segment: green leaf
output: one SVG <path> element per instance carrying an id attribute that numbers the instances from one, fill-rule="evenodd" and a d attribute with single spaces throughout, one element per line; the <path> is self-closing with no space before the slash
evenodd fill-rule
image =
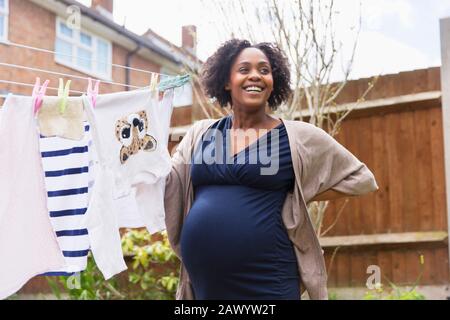
<path id="1" fill-rule="evenodd" d="M 61 291 L 56 280 L 54 278 L 46 276 L 47 277 L 45 277 L 52 291 L 52 292 L 56 297 L 59 301 L 61 298 Z"/>

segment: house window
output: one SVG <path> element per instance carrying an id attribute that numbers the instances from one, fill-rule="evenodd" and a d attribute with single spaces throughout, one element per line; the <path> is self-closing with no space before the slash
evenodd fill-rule
<path id="1" fill-rule="evenodd" d="M 0 0 L 0 41 L 2 41 L 6 42 L 8 38 L 8 17 L 9 13 L 8 0 Z"/>
<path id="2" fill-rule="evenodd" d="M 111 79 L 112 46 L 110 42 L 83 30 L 73 29 L 63 20 L 58 18 L 56 22 L 55 61 L 59 63 L 88 74 L 104 79 Z"/>

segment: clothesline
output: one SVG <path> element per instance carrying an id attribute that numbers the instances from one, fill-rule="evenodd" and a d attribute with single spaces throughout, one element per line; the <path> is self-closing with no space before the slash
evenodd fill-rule
<path id="1" fill-rule="evenodd" d="M 10 84 L 29 87 L 33 87 L 36 85 L 34 84 L 26 83 L 8 80 L 6 80 L 0 79 L 0 83 Z M 69 93 L 83 94 L 86 92 L 75 90 L 69 90 Z M 60 88 L 53 87 L 49 87 L 48 85 L 47 89 L 58 91 L 59 89 Z M 150 88 L 150 86 L 138 87 L 133 86 L 137 89 L 145 89 Z M 0 98 L 6 98 L 8 94 L 0 94 Z M 172 82 L 170 85 L 178 86 L 175 84 L 172 80 L 168 82 Z M 176 79 L 175 78 L 175 82 L 180 80 Z M 186 80 L 181 80 L 184 81 Z"/>
<path id="2" fill-rule="evenodd" d="M 7 80 L 0 79 L 0 83 L 11 84 L 16 85 L 29 87 L 33 88 L 35 86 L 34 84 L 19 82 L 15 81 Z M 70 91 L 69 89 L 69 93 L 82 94 L 86 93 L 81 91 L 71 89 Z M 48 86 L 47 89 L 58 91 L 59 89 L 55 87 L 52 87 Z M 8 94 L 0 94 L 0 98 L 6 98 Z M 149 88 L 149 86 L 146 86 L 144 87 L 136 87 L 134 88 L 141 89 Z"/>
<path id="3" fill-rule="evenodd" d="M 89 61 L 98 63 L 103 64 L 110 65 L 114 67 L 125 69 L 151 74 L 157 74 L 163 76 L 174 76 L 172 75 L 171 75 L 160 73 L 150 71 L 142 69 L 130 67 L 118 64 L 111 63 L 99 60 L 85 58 L 79 57 L 75 57 L 79 60 Z M 28 49 L 41 52 L 55 54 L 62 56 L 70 57 L 74 57 L 73 55 L 67 54 L 62 53 L 51 50 L 20 44 L 8 41 L 7 44 L 11 46 Z"/>
<path id="4" fill-rule="evenodd" d="M 0 83 L 12 84 L 22 86 L 30 87 L 34 87 L 34 84 L 25 83 L 21 82 L 12 81 L 8 80 L 4 80 L 0 79 Z M 70 93 L 82 94 L 86 93 L 85 92 L 74 90 L 69 90 Z M 52 87 L 47 87 L 47 89 L 55 90 L 58 91 L 58 88 Z M 2 95 L 2 97 L 6 97 L 6 95 Z"/>
<path id="5" fill-rule="evenodd" d="M 78 76 L 76 75 L 63 73 L 49 70 L 31 67 L 13 64 L 8 63 L 0 62 L 0 66 L 11 67 L 15 68 L 22 69 L 39 72 L 56 75 L 74 78 L 79 79 L 86 80 L 90 79 L 88 77 Z M 137 86 L 120 83 L 116 82 L 103 80 L 99 80 L 101 84 L 102 83 L 116 85 L 133 88 L 138 89 L 142 87 Z"/>

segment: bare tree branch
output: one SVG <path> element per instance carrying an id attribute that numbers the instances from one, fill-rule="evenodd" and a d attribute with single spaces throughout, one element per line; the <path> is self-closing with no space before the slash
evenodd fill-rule
<path id="1" fill-rule="evenodd" d="M 320 233 L 320 237 L 322 237 L 326 235 L 336 224 L 340 217 L 343 211 L 349 200 L 350 199 L 346 198 L 344 203 L 339 210 L 334 221 L 333 222 L 326 230 Z"/>

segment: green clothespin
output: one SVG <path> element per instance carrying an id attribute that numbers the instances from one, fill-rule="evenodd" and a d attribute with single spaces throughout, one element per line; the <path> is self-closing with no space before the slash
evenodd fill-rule
<path id="1" fill-rule="evenodd" d="M 59 80 L 58 95 L 59 100 L 60 98 L 59 105 L 59 110 L 61 114 L 64 114 L 67 104 L 67 98 L 68 98 L 71 81 L 72 80 L 69 80 L 67 81 L 65 87 L 63 81 L 63 80 L 61 77 Z"/>
<path id="2" fill-rule="evenodd" d="M 186 74 L 181 76 L 180 75 L 161 81 L 158 86 L 159 91 L 164 91 L 171 88 L 174 88 L 182 86 L 190 80 L 190 74 Z"/>
<path id="3" fill-rule="evenodd" d="M 151 74 L 150 87 L 149 85 L 150 91 L 154 91 L 156 88 L 158 84 L 158 75 L 157 73 L 153 73 Z"/>

